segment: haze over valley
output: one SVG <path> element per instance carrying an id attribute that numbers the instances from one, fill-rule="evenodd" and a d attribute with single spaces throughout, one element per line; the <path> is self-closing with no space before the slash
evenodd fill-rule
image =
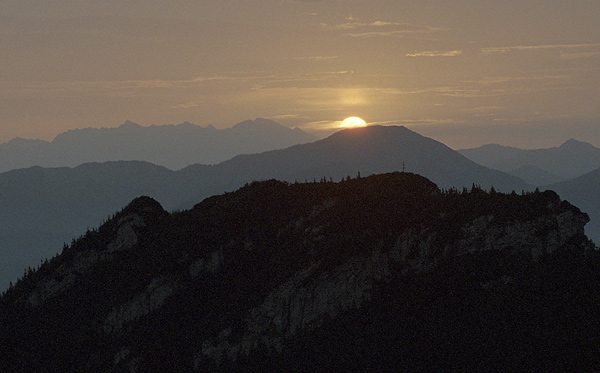
<path id="1" fill-rule="evenodd" d="M 57 252 L 60 248 L 57 244 L 61 239 L 66 242 L 95 226 L 137 196 L 147 195 L 157 199 L 168 210 L 188 208 L 207 197 L 236 189 L 248 182 L 274 178 L 290 182 L 320 180 L 324 178 L 338 180 L 361 173 L 365 175 L 402 170 L 422 173 L 443 187 L 470 187 L 473 183 L 506 191 L 532 188 L 516 177 L 478 165 L 437 141 L 424 137 L 404 127 L 374 126 L 343 130 L 322 140 L 252 155 L 241 155 L 215 165 L 194 164 L 177 171 L 143 161 L 121 161 L 98 163 L 85 163 L 76 167 L 43 168 L 38 166 L 10 171 L 0 174 L 1 202 L 6 208 L 0 211 L 4 223 L 1 236 L 5 243 L 6 263 L 11 263 L 4 269 L 11 272 L 4 282 L 21 274 L 23 265 L 14 262 L 27 258 L 29 265 L 35 265 L 51 253 L 45 242 L 51 242 Z M 261 131 L 260 122 L 254 122 L 256 137 Z M 42 237 L 39 241 L 31 242 L 32 237 Z M 26 244 L 31 245 L 31 249 L 21 249 Z"/>
<path id="2" fill-rule="evenodd" d="M 600 239 L 600 207 L 595 202 L 597 181 L 591 172 L 584 183 L 572 181 L 552 185 L 531 179 L 527 182 L 510 172 L 504 172 L 487 166 L 509 159 L 509 166 L 499 167 L 505 171 L 513 168 L 544 167 L 551 173 L 549 165 L 561 165 L 572 174 L 562 174 L 565 181 L 569 175 L 581 177 L 589 170 L 580 156 L 599 153 L 598 149 L 589 144 L 572 140 L 557 148 L 533 150 L 525 150 L 492 146 L 456 151 L 439 142 L 401 126 L 372 126 L 342 130 L 324 139 L 302 144 L 311 136 L 299 131 L 292 131 L 272 121 L 258 119 L 240 123 L 228 132 L 186 124 L 174 126 L 143 127 L 128 122 L 116 129 L 74 131 L 63 136 L 74 140 L 54 142 L 70 144 L 64 148 L 49 142 L 54 154 L 70 155 L 71 158 L 43 158 L 48 162 L 71 162 L 79 166 L 49 168 L 36 166 L 0 173 L 1 206 L 0 217 L 4 223 L 0 230 L 3 269 L 0 284 L 4 288 L 26 270 L 61 251 L 63 245 L 99 224 L 135 197 L 146 195 L 156 199 L 168 210 L 187 209 L 207 197 L 236 189 L 254 180 L 276 179 L 291 182 L 327 180 L 405 170 L 423 175 L 442 188 L 470 188 L 474 185 L 505 192 L 531 190 L 536 188 L 557 190 L 592 217 L 586 232 L 595 241 Z M 299 145 L 253 154 L 240 155 L 213 165 L 192 162 L 198 151 L 189 146 L 189 131 L 198 134 L 200 144 L 214 143 L 217 137 L 236 145 L 250 138 L 270 139 L 273 144 L 294 141 Z M 90 157 L 108 157 L 125 153 L 134 159 L 149 154 L 166 159 L 158 164 L 174 164 L 174 159 L 187 167 L 172 169 L 145 161 L 117 161 L 82 163 Z M 23 142 L 18 148 L 3 147 L 7 159 L 20 159 L 17 155 L 31 153 L 36 149 L 36 142 Z M 154 132 L 173 134 L 167 144 L 174 150 L 171 155 L 160 142 L 161 136 L 152 137 Z M 215 159 L 229 153 L 218 148 L 211 155 Z M 118 134 L 123 136 L 113 145 L 105 143 Z M 69 152 L 70 146 L 87 145 L 74 152 Z M 531 152 L 537 157 L 515 156 Z M 140 138 L 144 139 L 145 146 L 139 147 Z M 505 152 L 486 150 L 499 148 Z M 100 147 L 92 144 L 107 144 Z"/>

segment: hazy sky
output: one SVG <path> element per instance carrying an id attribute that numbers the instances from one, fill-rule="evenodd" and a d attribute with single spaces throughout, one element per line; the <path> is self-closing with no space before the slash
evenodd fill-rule
<path id="1" fill-rule="evenodd" d="M 524 147 L 554 147 L 570 137 L 600 145 L 600 0 L 412 0 L 302 0 L 196 0 L 192 1 L 130 0 L 2 0 L 0 7 L 0 143 L 18 137 L 52 140 L 57 134 L 71 128 L 118 126 L 128 119 L 143 125 L 189 122 L 224 128 L 246 119 L 264 117 L 324 135 L 338 121 L 350 116 L 360 116 L 370 123 L 401 124 L 456 148 L 475 146 L 491 142 Z"/>

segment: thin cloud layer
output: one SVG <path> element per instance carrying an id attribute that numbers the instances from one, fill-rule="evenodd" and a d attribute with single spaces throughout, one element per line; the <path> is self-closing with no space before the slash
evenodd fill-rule
<path id="1" fill-rule="evenodd" d="M 349 19 L 348 22 L 338 24 L 331 26 L 327 24 L 322 24 L 322 27 L 329 28 L 340 31 L 345 31 L 344 36 L 348 36 L 360 38 L 363 37 L 401 37 L 410 34 L 429 34 L 442 31 L 445 29 L 428 26 L 422 26 L 404 22 L 390 22 L 386 21 L 360 22 L 355 19 Z"/>
<path id="2" fill-rule="evenodd" d="M 492 47 L 482 48 L 481 51 L 486 54 L 497 53 L 506 53 L 512 51 L 529 51 L 551 49 L 564 49 L 581 48 L 600 47 L 600 43 L 596 43 L 592 44 L 559 44 L 537 45 L 523 45 L 504 47 Z"/>
<path id="3" fill-rule="evenodd" d="M 449 51 L 426 51 L 406 54 L 407 57 L 454 57 L 459 56 L 464 52 L 461 50 L 453 50 Z"/>

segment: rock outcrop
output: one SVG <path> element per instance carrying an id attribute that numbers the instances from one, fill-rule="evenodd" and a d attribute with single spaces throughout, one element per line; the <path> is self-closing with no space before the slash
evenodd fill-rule
<path id="1" fill-rule="evenodd" d="M 32 289 L 24 294 L 18 301 L 35 307 L 59 295 L 69 291 L 71 287 L 75 285 L 80 277 L 100 262 L 107 262 L 119 259 L 116 253 L 130 250 L 138 244 L 138 236 L 145 233 L 139 230 L 146 226 L 145 220 L 155 219 L 157 215 L 166 213 L 158 202 L 148 197 L 140 197 L 131 202 L 125 209 L 114 218 L 115 222 L 105 225 L 104 234 L 109 240 L 100 247 L 96 245 L 79 249 L 78 248 L 85 239 L 97 241 L 98 231 L 91 231 L 78 242 L 74 241 L 71 247 L 66 250 L 63 257 L 58 257 L 54 264 L 55 268 L 47 273 L 40 271 Z"/>
<path id="2" fill-rule="evenodd" d="M 268 295 L 260 305 L 250 310 L 246 319 L 245 333 L 237 340 L 232 340 L 231 328 L 225 328 L 213 342 L 206 340 L 202 346 L 201 357 L 209 357 L 219 365 L 224 358 L 235 361 L 239 356 L 247 356 L 257 349 L 267 349 L 281 352 L 286 339 L 292 338 L 301 332 L 313 330 L 321 326 L 325 318 L 333 319 L 346 310 L 359 307 L 366 301 L 371 299 L 371 289 L 374 283 L 389 276 L 389 258 L 376 252 L 373 256 L 363 261 L 353 261 L 343 265 L 331 272 L 319 272 L 320 266 L 316 264 L 299 272 Z M 195 364 L 198 369 L 201 359 L 197 358 Z"/>
<path id="3" fill-rule="evenodd" d="M 559 208 L 557 204 L 549 203 L 544 214 L 529 220 L 498 221 L 493 214 L 480 216 L 462 225 L 453 239 L 445 236 L 431 227 L 420 226 L 403 231 L 391 248 L 378 246 L 369 250 L 370 256 L 364 260 L 351 259 L 332 270 L 320 270 L 319 262 L 299 272 L 271 292 L 260 305 L 250 310 L 245 320 L 245 332 L 240 336 L 233 335 L 229 326 L 223 329 L 217 337 L 203 342 L 202 349 L 195 359 L 197 369 L 203 358 L 210 358 L 218 365 L 225 360 L 236 361 L 240 356 L 247 357 L 254 351 L 263 349 L 281 351 L 286 341 L 301 333 L 313 330 L 321 326 L 325 319 L 333 319 L 342 312 L 360 307 L 362 303 L 371 299 L 373 287 L 381 281 L 390 282 L 393 270 L 400 268 L 403 274 L 416 274 L 435 269 L 437 264 L 452 257 L 494 250 L 524 254 L 536 263 L 542 256 L 568 247 L 573 241 L 578 242 L 574 246 L 581 252 L 594 250 L 594 246 L 584 239 L 584 226 L 590 219 L 573 206 Z M 326 206 L 330 208 L 335 204 L 325 204 L 317 209 L 322 213 Z M 508 277 L 504 276 L 500 280 L 506 282 Z M 308 234 L 314 230 L 306 228 Z"/>
<path id="4" fill-rule="evenodd" d="M 112 333 L 118 331 L 124 324 L 138 319 L 149 314 L 162 306 L 167 298 L 177 289 L 175 284 L 163 278 L 157 278 L 152 280 L 148 286 L 140 293 L 136 295 L 133 299 L 122 305 L 112 310 L 107 317 L 103 325 L 103 330 L 107 333 Z"/>

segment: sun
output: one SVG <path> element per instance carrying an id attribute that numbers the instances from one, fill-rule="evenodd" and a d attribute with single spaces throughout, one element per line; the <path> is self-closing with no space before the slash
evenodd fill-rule
<path id="1" fill-rule="evenodd" d="M 364 120 L 358 117 L 350 117 L 345 119 L 341 122 L 340 127 L 345 128 L 365 127 L 367 124 Z"/>

